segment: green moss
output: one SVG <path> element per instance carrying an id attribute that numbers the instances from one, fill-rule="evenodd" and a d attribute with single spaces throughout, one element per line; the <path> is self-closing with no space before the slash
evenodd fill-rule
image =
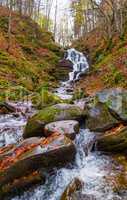
<path id="1" fill-rule="evenodd" d="M 8 27 L 8 17 L 4 16 L 2 17 L 1 15 L 0 20 L 0 28 L 6 31 L 7 31 Z"/>
<path id="2" fill-rule="evenodd" d="M 39 88 L 38 93 L 37 93 L 32 97 L 32 101 L 35 106 L 36 107 L 40 109 L 44 108 L 45 107 L 53 105 L 59 103 L 63 103 L 64 101 L 59 98 L 59 97 L 48 91 L 48 88 L 46 84 L 44 88 L 44 85 L 43 88 Z"/>
<path id="3" fill-rule="evenodd" d="M 68 110 L 68 112 L 70 116 L 70 119 L 72 116 L 72 119 L 79 114 L 80 115 L 81 114 L 81 110 L 77 108 L 72 108 Z"/>
<path id="4" fill-rule="evenodd" d="M 126 83 L 126 79 L 122 72 L 118 70 L 115 66 L 111 65 L 110 68 L 110 72 L 109 73 L 104 75 L 102 78 L 102 79 L 106 85 L 113 86 L 121 85 L 122 87 L 123 82 L 125 84 Z"/>
<path id="5" fill-rule="evenodd" d="M 0 28 L 2 35 L 1 40 L 4 39 L 3 44 L 5 41 L 5 46 L 1 44 L 0 53 L 0 92 L 1 90 L 0 98 L 5 98 L 10 88 L 17 87 L 23 87 L 26 91 L 35 92 L 43 83 L 48 82 L 50 88 L 55 86 L 58 79 L 55 75 L 56 69 L 56 65 L 60 57 L 60 46 L 56 45 L 53 38 L 52 33 L 46 31 L 46 30 L 42 29 L 32 20 L 28 17 L 17 15 L 16 12 L 13 16 L 12 21 L 13 26 L 12 27 L 11 42 L 11 46 L 9 50 L 6 50 L 6 44 L 8 41 L 8 33 L 7 29 L 8 25 L 8 16 L 5 12 L 5 16 L 0 16 Z M 40 56 L 37 51 L 41 48 L 45 48 L 47 53 L 42 56 Z M 10 98 L 16 98 L 11 96 L 16 96 L 17 92 L 18 91 L 14 91 L 14 95 L 10 95 L 9 99 Z"/>
<path id="6" fill-rule="evenodd" d="M 84 89 L 79 88 L 81 89 L 76 89 L 74 92 L 73 96 L 71 100 L 73 101 L 81 99 L 87 97 L 87 93 L 86 95 L 84 91 L 82 90 Z"/>
<path id="7" fill-rule="evenodd" d="M 56 108 L 52 107 L 47 107 L 49 108 L 46 108 L 41 111 L 35 116 L 34 117 L 35 121 L 36 120 L 38 119 L 43 121 L 46 122 L 50 122 L 54 121 L 56 115 L 60 113 L 60 110 Z"/>
<path id="8" fill-rule="evenodd" d="M 29 120 L 25 128 L 24 137 L 24 138 L 29 137 L 35 136 L 37 135 L 41 135 L 42 137 L 43 133 L 44 125 L 47 123 L 49 123 L 55 120 L 56 115 L 60 113 L 60 110 L 56 108 L 52 107 L 47 107 L 49 108 L 45 108 L 35 115 L 30 119 Z"/>
<path id="9" fill-rule="evenodd" d="M 102 146 L 103 149 L 105 149 L 105 151 L 114 152 L 114 153 L 118 152 L 125 151 L 127 147 L 127 130 L 126 128 L 122 130 L 119 133 L 115 134 L 111 134 L 108 136 L 104 136 L 104 138 L 100 140 L 100 141 L 99 145 Z"/>

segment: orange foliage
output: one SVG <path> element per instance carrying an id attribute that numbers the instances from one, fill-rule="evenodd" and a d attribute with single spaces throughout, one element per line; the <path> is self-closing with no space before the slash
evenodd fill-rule
<path id="1" fill-rule="evenodd" d="M 44 57 L 45 56 L 49 56 L 49 50 L 44 48 L 38 48 L 40 49 L 36 49 L 37 54 L 40 56 Z"/>
<path id="2" fill-rule="evenodd" d="M 105 132 L 106 134 L 106 136 L 111 135 L 115 135 L 119 133 L 125 126 L 123 124 L 119 124 L 117 127 L 113 128 L 110 130 Z"/>
<path id="3" fill-rule="evenodd" d="M 11 155 L 7 156 L 2 160 L 0 162 L 0 170 L 4 170 L 8 168 L 10 168 L 8 167 L 18 161 L 19 157 L 25 153 L 40 145 L 42 147 L 48 145 L 58 138 L 59 138 L 60 134 L 58 133 L 54 133 L 53 135 L 45 139 L 40 139 L 40 142 L 35 144 L 34 143 L 32 144 L 28 144 L 30 145 L 25 144 L 24 146 L 20 145 L 20 146 L 14 148 L 13 153 L 12 151 Z M 0 154 L 4 153 L 11 149 L 12 149 L 13 146 L 7 146 L 9 147 L 1 148 L 0 150 Z"/>

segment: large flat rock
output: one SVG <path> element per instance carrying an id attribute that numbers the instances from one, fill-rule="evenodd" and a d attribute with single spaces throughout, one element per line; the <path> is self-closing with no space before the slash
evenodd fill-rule
<path id="1" fill-rule="evenodd" d="M 19 179 L 22 177 L 26 176 L 35 171 L 41 168 L 43 168 L 44 172 L 55 167 L 59 167 L 65 165 L 65 164 L 74 160 L 76 152 L 75 146 L 72 141 L 68 138 L 66 136 L 55 133 L 50 137 L 46 139 L 42 138 L 38 139 L 32 139 L 22 142 L 22 143 L 15 146 L 9 146 L 5 148 L 1 148 L 0 151 L 0 157 L 4 159 L 0 159 L 0 191 L 3 191 L 3 194 L 5 189 L 8 184 L 13 184 L 14 181 Z"/>

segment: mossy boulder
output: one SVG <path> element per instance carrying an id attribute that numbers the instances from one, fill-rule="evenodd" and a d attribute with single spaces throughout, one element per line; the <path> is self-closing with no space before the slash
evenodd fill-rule
<path id="1" fill-rule="evenodd" d="M 98 150 L 100 150 L 106 152 L 116 153 L 127 152 L 127 127 L 125 127 L 123 125 L 119 126 L 119 127 L 112 130 L 108 131 L 104 134 L 98 138 L 97 146 Z"/>
<path id="2" fill-rule="evenodd" d="M 0 194 L 4 194 L 8 185 L 13 185 L 14 182 L 22 177 L 28 176 L 30 174 L 41 168 L 43 168 L 42 173 L 48 172 L 46 171 L 51 170 L 55 167 L 59 167 L 63 166 L 69 162 L 73 161 L 75 157 L 76 151 L 75 146 L 70 139 L 69 139 L 62 135 L 58 134 L 55 134 L 50 137 L 46 139 L 40 138 L 40 140 L 36 139 L 36 143 L 33 143 L 33 140 L 24 142 L 15 146 L 12 146 L 12 148 L 8 147 L 0 149 L 0 152 L 1 158 L 4 154 L 3 158 L 0 163 Z"/>
<path id="3" fill-rule="evenodd" d="M 66 120 L 80 120 L 84 115 L 83 111 L 77 106 L 76 105 L 66 104 L 57 104 L 43 109 L 36 114 L 32 117 L 29 119 L 24 131 L 23 137 L 26 138 L 36 136 L 43 136 L 44 134 L 44 128 L 46 124 L 57 121 Z"/>
<path id="4" fill-rule="evenodd" d="M 119 88 L 116 88 L 112 89 L 106 89 L 100 92 L 96 95 L 99 102 L 104 103 L 106 104 L 112 114 L 117 118 L 122 121 L 123 121 L 127 122 L 127 90 Z"/>
<path id="5" fill-rule="evenodd" d="M 115 125 L 119 124 L 119 121 L 112 116 L 112 115 L 109 111 L 107 105 L 102 103 L 97 102 L 96 104 L 89 107 L 88 107 L 87 111 L 86 126 L 88 128 L 92 131 L 98 132 L 102 132 L 107 130 L 111 128 L 117 126 Z"/>

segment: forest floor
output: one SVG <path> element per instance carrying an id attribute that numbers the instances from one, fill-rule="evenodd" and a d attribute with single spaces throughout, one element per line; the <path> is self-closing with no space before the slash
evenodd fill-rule
<path id="1" fill-rule="evenodd" d="M 62 52 L 60 46 L 55 43 L 52 33 L 48 32 L 44 29 L 40 28 L 39 25 L 32 20 L 28 17 L 24 16 L 20 16 L 20 15 L 14 12 L 12 13 L 11 28 L 11 36 L 9 40 L 8 32 L 9 14 L 8 9 L 4 8 L 5 7 L 0 7 L 0 100 L 2 100 L 7 96 L 11 100 L 19 99 L 20 94 L 28 94 L 32 92 L 38 91 L 39 88 L 44 86 L 49 87 L 55 87 L 58 81 L 58 77 L 57 73 L 56 66 L 60 58 Z"/>
<path id="2" fill-rule="evenodd" d="M 89 75 L 84 77 L 78 84 L 77 82 L 77 87 L 79 88 L 83 88 L 84 90 L 87 94 L 91 94 L 95 93 L 100 90 L 105 88 L 118 87 L 127 88 L 127 36 L 126 31 L 121 37 L 117 35 L 115 35 L 110 39 L 105 38 L 100 30 L 93 30 L 95 31 L 89 33 L 86 37 L 83 37 L 76 41 L 74 41 L 73 46 L 86 54 L 88 54 L 91 62 L 91 69 Z"/>

